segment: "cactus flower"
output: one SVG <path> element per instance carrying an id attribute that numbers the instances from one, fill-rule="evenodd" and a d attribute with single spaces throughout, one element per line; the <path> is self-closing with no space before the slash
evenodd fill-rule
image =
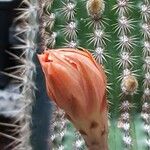
<path id="1" fill-rule="evenodd" d="M 88 51 L 84 49 L 83 51 L 71 48 L 61 48 L 63 49 L 48 50 L 43 53 L 38 55 L 39 60 L 42 67 L 43 73 L 44 71 L 46 85 L 48 96 L 55 102 L 57 106 L 64 110 L 68 119 L 73 123 L 76 128 L 81 134 L 84 139 L 87 146 L 89 150 L 108 150 L 107 142 L 108 130 L 108 111 L 106 95 L 106 77 L 102 66 L 97 63 L 92 56 Z"/>

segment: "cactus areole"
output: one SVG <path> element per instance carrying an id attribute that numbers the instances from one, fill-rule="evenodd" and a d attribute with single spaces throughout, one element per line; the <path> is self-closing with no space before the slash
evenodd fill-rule
<path id="1" fill-rule="evenodd" d="M 81 134 L 84 139 L 87 146 L 89 150 L 108 150 L 107 140 L 108 132 L 108 111 L 106 95 L 106 85 L 107 83 L 105 74 L 102 66 L 97 63 L 92 56 L 87 50 L 83 49 L 82 51 L 77 49 L 69 48 L 63 48 L 61 49 L 53 49 L 44 51 L 43 53 L 38 55 L 38 57 L 44 73 L 47 91 L 48 96 L 56 103 L 56 105 L 65 111 L 67 118 L 73 123 L 76 128 Z"/>

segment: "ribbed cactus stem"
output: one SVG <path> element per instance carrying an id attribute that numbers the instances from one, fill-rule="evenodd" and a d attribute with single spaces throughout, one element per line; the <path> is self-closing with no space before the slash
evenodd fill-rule
<path id="1" fill-rule="evenodd" d="M 119 39 L 118 41 L 117 48 L 120 52 L 120 58 L 118 58 L 117 64 L 119 68 L 122 68 L 122 72 L 123 76 L 121 80 L 121 91 L 122 89 L 121 96 L 121 107 L 120 105 L 121 111 L 121 115 L 119 119 L 118 126 L 120 128 L 123 130 L 123 139 L 124 144 L 127 149 L 131 149 L 133 144 L 131 130 L 130 132 L 131 125 L 130 120 L 132 119 L 130 115 L 130 109 L 132 106 L 132 96 L 135 94 L 138 87 L 138 82 L 135 76 L 133 75 L 132 70 L 133 63 L 136 61 L 134 57 L 132 54 L 134 50 L 135 42 L 135 37 L 131 35 L 134 25 L 133 26 L 134 21 L 133 19 L 128 17 L 129 12 L 132 10 L 132 2 L 128 1 L 129 0 L 121 1 L 123 0 L 118 0 L 116 5 L 114 7 L 115 10 L 118 15 L 118 21 L 115 27 L 115 32 L 116 30 Z"/>
<path id="2" fill-rule="evenodd" d="M 143 90 L 144 90 L 142 98 L 143 103 L 142 108 L 141 116 L 144 122 L 144 130 L 147 137 L 146 141 L 145 142 L 147 148 L 149 149 L 150 147 L 150 41 L 150 25 L 149 27 L 150 16 L 149 12 L 150 8 L 150 2 L 146 0 L 142 2 L 140 6 L 141 16 L 142 19 L 141 28 L 143 40 L 143 61 L 144 59 L 143 66 L 143 71 L 145 75 L 144 77 L 143 84 Z"/>
<path id="3" fill-rule="evenodd" d="M 21 48 L 22 52 L 21 56 L 13 56 L 18 59 L 22 65 L 21 66 L 19 71 L 17 71 L 21 73 L 19 77 L 16 76 L 16 80 L 17 78 L 21 81 L 19 87 L 21 87 L 21 96 L 20 101 L 22 101 L 22 106 L 19 112 L 16 116 L 16 122 L 18 122 L 20 126 L 20 128 L 15 132 L 19 133 L 19 135 L 18 139 L 20 140 L 14 149 L 15 150 L 21 149 L 24 150 L 32 150 L 31 141 L 30 143 L 31 127 L 31 120 L 32 105 L 34 102 L 35 96 L 34 92 L 35 88 L 34 78 L 35 74 L 35 66 L 33 62 L 33 57 L 36 51 L 37 44 L 36 42 L 36 38 L 38 30 L 37 15 L 38 3 L 34 0 L 32 1 L 24 0 L 23 3 L 26 7 L 23 6 L 23 8 L 18 8 L 21 14 L 16 19 L 16 21 L 21 21 L 24 26 L 18 31 L 17 36 L 19 40 L 20 40 L 22 44 L 13 46 L 17 49 L 17 48 Z M 23 37 L 21 37 L 22 32 L 24 33 Z"/>

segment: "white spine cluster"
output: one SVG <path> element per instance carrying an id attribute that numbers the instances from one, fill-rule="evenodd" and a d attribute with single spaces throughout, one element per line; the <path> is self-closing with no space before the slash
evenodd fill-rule
<path id="1" fill-rule="evenodd" d="M 144 40 L 143 47 L 143 51 L 144 57 L 149 56 L 150 54 L 150 43 L 147 39 L 145 42 Z"/>
<path id="2" fill-rule="evenodd" d="M 145 39 L 149 39 L 150 37 L 150 27 L 149 22 L 143 22 L 141 25 L 141 27 L 142 33 Z"/>
<path id="3" fill-rule="evenodd" d="M 134 27 L 133 23 L 136 22 L 132 19 L 129 19 L 129 18 L 123 15 L 119 17 L 117 23 L 115 25 L 115 32 L 117 32 L 119 34 L 123 33 L 123 34 L 127 35 L 126 34 L 131 32 L 131 31 Z"/>
<path id="4" fill-rule="evenodd" d="M 95 47 L 101 47 L 99 46 L 104 47 L 105 44 L 106 46 L 106 39 L 108 42 L 108 36 L 104 31 L 103 29 L 96 29 L 95 28 L 94 33 L 90 34 L 89 37 L 90 37 L 88 41 L 90 45 L 91 44 L 94 44 Z"/>
<path id="5" fill-rule="evenodd" d="M 73 145 L 73 149 L 76 150 L 80 150 L 85 149 L 85 143 L 83 139 L 78 131 L 76 131 L 75 135 L 75 139 L 76 139 Z"/>
<path id="6" fill-rule="evenodd" d="M 150 18 L 150 2 L 147 0 L 146 0 L 141 4 L 140 9 L 141 7 L 141 12 L 142 20 L 146 22 L 148 22 Z"/>
<path id="7" fill-rule="evenodd" d="M 121 34 L 123 35 L 119 36 L 118 44 L 116 45 L 117 47 L 117 49 L 121 49 L 121 51 L 128 50 L 126 51 L 131 51 L 136 44 L 136 38 L 132 36 L 129 36 L 125 34 Z"/>
<path id="8" fill-rule="evenodd" d="M 105 51 L 102 47 L 98 47 L 95 49 L 94 56 L 95 58 L 98 63 L 103 63 L 101 62 L 106 61 L 106 57 L 110 57 L 109 56 L 106 52 L 103 51 Z"/>
<path id="9" fill-rule="evenodd" d="M 141 116 L 144 122 L 144 129 L 147 136 L 146 144 L 149 149 L 150 147 L 150 23 L 149 25 L 150 19 L 150 2 L 148 0 L 144 0 L 140 6 L 142 22 L 141 25 L 141 31 L 143 38 L 143 70 L 145 74 L 143 82 L 143 96 L 142 100 L 143 102 Z"/>
<path id="10" fill-rule="evenodd" d="M 129 68 L 133 66 L 133 64 L 135 61 L 135 57 L 130 54 L 132 53 L 124 51 L 120 53 L 120 58 L 118 58 L 117 63 L 117 65 L 120 67 L 118 68 L 122 67 L 125 68 Z"/>
<path id="11" fill-rule="evenodd" d="M 70 22 L 69 22 L 63 27 L 62 32 L 64 35 L 66 39 L 72 40 L 76 40 L 77 36 L 77 23 L 73 21 L 72 21 Z"/>
<path id="12" fill-rule="evenodd" d="M 49 33 L 45 33 L 45 39 L 44 37 L 46 44 L 46 46 L 49 48 L 54 48 L 54 47 L 56 43 L 56 38 L 58 33 L 56 32 L 51 32 Z"/>
<path id="13" fill-rule="evenodd" d="M 133 7 L 132 1 L 131 3 L 130 0 L 117 0 L 117 4 L 113 6 L 115 7 L 112 9 L 114 9 L 117 11 L 115 12 L 119 14 L 119 16 L 126 14 L 128 14 L 131 10 Z"/>
<path id="14" fill-rule="evenodd" d="M 78 42 L 76 40 L 72 40 L 70 41 L 66 40 L 65 47 L 76 48 L 78 46 Z"/>
<path id="15" fill-rule="evenodd" d="M 63 3 L 63 7 L 60 9 L 60 13 L 64 16 L 65 16 L 65 17 L 67 21 L 72 20 L 76 19 L 75 18 L 76 10 L 75 12 L 76 3 L 70 2 L 71 1 L 68 2 L 64 3 L 66 2 L 61 2 Z"/>

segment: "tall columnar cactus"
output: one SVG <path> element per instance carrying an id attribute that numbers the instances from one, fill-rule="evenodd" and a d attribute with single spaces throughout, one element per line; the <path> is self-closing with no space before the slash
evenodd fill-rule
<path id="1" fill-rule="evenodd" d="M 21 93 L 22 97 L 20 100 L 24 103 L 18 114 L 16 117 L 16 121 L 18 121 L 20 126 L 19 131 L 19 142 L 14 149 L 18 149 L 31 150 L 32 148 L 30 140 L 31 132 L 31 120 L 32 105 L 34 102 L 35 96 L 34 91 L 35 93 L 35 85 L 34 81 L 35 71 L 35 66 L 33 62 L 33 58 L 35 53 L 36 53 L 37 45 L 36 41 L 38 29 L 37 16 L 37 15 L 38 4 L 36 0 L 30 1 L 23 1 L 23 5 L 20 6 L 23 8 L 18 8 L 21 14 L 16 18 L 17 22 L 19 19 L 23 24 L 22 23 L 22 27 L 19 32 L 18 30 L 17 36 L 19 40 L 20 39 L 22 43 L 23 44 L 17 45 L 16 44 L 15 48 L 21 48 L 22 50 L 22 55 L 18 57 L 19 62 L 20 60 L 21 65 L 17 67 L 19 67 L 20 75 L 18 79 L 17 75 L 15 78 L 20 80 Z M 23 35 L 23 37 L 19 36 Z"/>
<path id="2" fill-rule="evenodd" d="M 19 8 L 21 14 L 16 20 L 21 19 L 19 20 L 24 21 L 23 24 L 23 30 L 21 27 L 21 30 L 17 33 L 17 37 L 22 41 L 22 44 L 16 46 L 15 48 L 19 48 L 18 47 L 22 49 L 22 55 L 18 58 L 21 62 L 20 71 L 21 74 L 19 78 L 21 79 L 20 87 L 22 87 L 21 92 L 22 98 L 19 100 L 23 101 L 23 105 L 18 114 L 17 117 L 16 121 L 18 121 L 21 127 L 19 130 L 19 137 L 20 141 L 16 147 L 13 149 L 18 149 L 31 150 L 33 149 L 31 145 L 30 139 L 31 133 L 31 124 L 32 118 L 31 114 L 32 110 L 32 106 L 34 102 L 35 98 L 35 89 L 36 89 L 34 81 L 35 73 L 35 65 L 33 61 L 33 58 L 36 52 L 37 46 L 36 40 L 37 36 L 38 29 L 37 16 L 37 12 L 38 4 L 36 0 L 34 1 L 22 1 L 25 6 L 25 8 Z M 21 39 L 20 36 L 24 31 L 24 35 Z"/>
<path id="3" fill-rule="evenodd" d="M 12 67 L 12 69 L 16 68 L 18 70 L 9 74 L 7 73 L 3 73 L 13 78 L 17 84 L 15 88 L 19 89 L 20 93 L 20 96 L 19 101 L 21 102 L 21 106 L 19 111 L 18 112 L 15 116 L 15 120 L 13 124 L 2 124 L 9 127 L 10 126 L 15 128 L 14 138 L 13 136 L 3 134 L 8 138 L 9 138 L 13 140 L 13 142 L 8 145 L 6 145 L 5 149 L 10 149 L 19 150 L 31 150 L 32 148 L 30 138 L 31 134 L 32 108 L 35 98 L 35 88 L 36 90 L 34 78 L 35 78 L 35 65 L 33 61 L 33 58 L 36 52 L 37 46 L 37 38 L 38 26 L 39 26 L 37 18 L 37 14 L 38 4 L 36 0 L 31 1 L 25 0 L 23 0 L 18 10 L 19 14 L 17 18 L 13 22 L 17 22 L 18 26 L 16 35 L 13 35 L 20 41 L 20 45 L 14 45 L 14 49 L 20 51 L 21 51 L 21 55 L 19 56 L 12 53 L 9 53 L 14 60 L 15 58 L 18 63 L 18 66 L 16 66 Z M 19 25 L 18 22 L 20 23 Z"/>
<path id="4" fill-rule="evenodd" d="M 52 1 L 41 2 L 43 7 L 42 20 L 43 25 L 42 32 L 42 36 L 45 45 L 43 46 L 50 48 L 56 48 L 67 47 L 74 48 L 83 47 L 89 50 L 93 55 L 97 61 L 99 63 L 103 64 L 107 73 L 108 79 L 108 99 L 110 103 L 110 115 L 109 138 L 109 149 L 114 150 L 128 149 L 133 150 L 143 150 L 150 149 L 150 116 L 149 112 L 150 108 L 150 50 L 150 27 L 149 23 L 150 19 L 150 2 L 147 0 L 138 0 L 134 1 L 128 0 L 113 0 L 109 1 L 99 0 L 70 0 L 56 1 L 50 0 Z M 51 128 L 52 132 L 51 140 L 53 149 L 85 149 L 84 143 L 80 135 L 75 137 L 76 133 L 71 124 L 68 129 L 69 124 L 64 115 L 60 115 L 59 111 L 55 111 Z M 57 124 L 61 119 L 64 124 L 63 125 Z M 76 138 L 68 138 L 71 134 Z"/>

